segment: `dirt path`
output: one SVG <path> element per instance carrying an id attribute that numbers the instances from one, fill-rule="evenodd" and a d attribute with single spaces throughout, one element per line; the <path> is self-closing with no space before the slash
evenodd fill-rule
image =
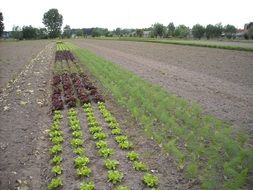
<path id="1" fill-rule="evenodd" d="M 231 122 L 236 125 L 244 126 L 252 128 L 253 124 L 253 58 L 253 53 L 195 47 L 169 45 L 146 43 L 91 40 L 75 40 L 74 43 L 83 48 L 86 48 L 116 63 L 146 79 L 154 83 L 159 85 L 181 97 L 199 102 L 203 107 L 206 112 L 214 115 L 224 120 Z"/>
<path id="2" fill-rule="evenodd" d="M 50 94 L 51 63 L 54 50 L 54 44 L 51 43 L 38 53 L 36 57 L 22 67 L 23 68 L 19 75 L 10 83 L 7 86 L 7 88 L 2 88 L 2 91 L 0 95 L 0 139 L 0 189 L 40 189 L 45 183 L 44 179 L 47 179 L 49 167 L 48 163 L 49 159 L 48 148 L 48 142 L 46 131 L 51 123 L 51 118 L 49 115 L 50 105 L 48 101 Z M 17 66 L 16 71 L 21 70 L 21 66 Z M 11 68 L 15 69 L 15 63 Z"/>

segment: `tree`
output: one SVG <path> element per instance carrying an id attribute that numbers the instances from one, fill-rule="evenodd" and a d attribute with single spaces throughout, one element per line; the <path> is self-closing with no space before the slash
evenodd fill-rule
<path id="1" fill-rule="evenodd" d="M 206 35 L 207 39 L 213 38 L 217 38 L 221 36 L 223 29 L 222 25 L 220 24 L 222 23 L 217 23 L 219 24 L 213 25 L 210 24 L 206 26 Z"/>
<path id="2" fill-rule="evenodd" d="M 37 32 L 37 35 L 39 39 L 47 39 L 48 37 L 48 33 L 46 28 L 39 28 Z"/>
<path id="3" fill-rule="evenodd" d="M 248 38 L 249 38 L 253 39 L 253 24 L 248 30 L 248 34 L 247 32 Z"/>
<path id="4" fill-rule="evenodd" d="M 0 37 L 1 37 L 4 30 L 3 16 L 2 12 L 0 12 Z"/>
<path id="5" fill-rule="evenodd" d="M 159 37 L 157 36 L 162 37 L 165 35 L 166 31 L 166 29 L 163 24 L 157 23 L 156 23 L 152 26 L 153 28 L 153 33 L 155 37 Z"/>
<path id="6" fill-rule="evenodd" d="M 136 35 L 139 37 L 143 37 L 144 32 L 143 29 L 136 29 Z"/>
<path id="7" fill-rule="evenodd" d="M 43 23 L 47 28 L 49 33 L 49 37 L 52 38 L 59 37 L 61 33 L 61 28 L 63 20 L 63 16 L 60 14 L 59 13 L 57 9 L 51 9 L 45 13 L 43 17 Z"/>
<path id="8" fill-rule="evenodd" d="M 72 33 L 71 30 L 70 26 L 68 25 L 66 25 L 63 29 L 63 37 L 68 38 L 70 38 Z"/>
<path id="9" fill-rule="evenodd" d="M 121 35 L 121 28 L 117 27 L 119 28 L 116 28 L 115 33 L 118 37 L 119 36 Z"/>
<path id="10" fill-rule="evenodd" d="M 226 37 L 230 39 L 234 36 L 237 30 L 235 26 L 231 25 L 227 24 L 229 25 L 224 26 L 224 32 Z"/>
<path id="11" fill-rule="evenodd" d="M 167 35 L 169 37 L 170 37 L 174 36 L 175 28 L 174 23 L 173 22 L 169 23 L 169 24 L 167 28 L 168 28 L 167 32 L 168 30 Z"/>
<path id="12" fill-rule="evenodd" d="M 188 36 L 190 31 L 189 28 L 184 25 L 180 25 L 176 27 L 174 35 L 177 37 L 184 38 Z"/>
<path id="13" fill-rule="evenodd" d="M 205 31 L 205 27 L 201 26 L 203 25 L 197 24 L 195 25 L 194 25 L 192 29 L 192 33 L 195 39 L 196 38 L 201 39 L 204 35 Z"/>
<path id="14" fill-rule="evenodd" d="M 23 33 L 20 27 L 18 26 L 13 26 L 11 33 L 12 38 L 20 40 L 24 39 L 23 38 Z"/>
<path id="15" fill-rule="evenodd" d="M 29 26 L 23 26 L 22 31 L 24 40 L 25 39 L 36 39 L 37 37 L 37 30 L 39 29 L 32 27 L 31 25 Z"/>

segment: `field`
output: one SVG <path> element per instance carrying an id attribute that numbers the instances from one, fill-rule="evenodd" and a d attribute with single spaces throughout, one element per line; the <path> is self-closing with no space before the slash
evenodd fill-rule
<path id="1" fill-rule="evenodd" d="M 251 132 L 253 109 L 253 93 L 252 62 L 253 54 L 249 52 L 137 42 L 86 40 L 81 39 L 64 42 L 41 41 L 0 43 L 0 48 L 7 52 L 1 56 L 1 67 L 6 74 L 5 80 L 1 80 L 0 109 L 0 146 L 0 189 L 83 189 L 92 190 L 131 189 L 135 190 L 144 189 L 242 189 L 248 190 L 252 184 L 253 153 Z M 14 60 L 16 52 L 21 52 L 18 61 Z M 9 60 L 10 64 L 2 60 Z"/>

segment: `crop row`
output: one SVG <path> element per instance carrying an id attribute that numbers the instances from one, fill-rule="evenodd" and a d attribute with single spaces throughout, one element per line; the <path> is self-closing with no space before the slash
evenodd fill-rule
<path id="1" fill-rule="evenodd" d="M 61 165 L 62 160 L 63 160 L 60 154 L 62 151 L 63 134 L 61 130 L 60 123 L 61 123 L 62 115 L 60 111 L 54 111 L 53 123 L 48 133 L 50 138 L 51 142 L 53 145 L 50 149 L 50 153 L 52 157 L 51 161 L 50 161 L 53 166 L 52 167 L 51 172 L 52 172 L 54 176 L 51 181 L 48 185 L 48 189 L 50 190 L 55 189 L 63 185 L 62 179 L 59 177 L 58 176 L 62 174 L 63 170 L 63 168 Z"/>
<path id="2" fill-rule="evenodd" d="M 76 60 L 73 54 L 68 50 L 63 50 L 59 51 L 56 51 L 55 58 L 55 62 L 60 61 L 60 62 L 64 61 L 68 61 L 66 62 L 70 61 L 74 62 Z"/>
<path id="3" fill-rule="evenodd" d="M 108 124 L 108 126 L 111 130 L 111 134 L 115 136 L 114 140 L 118 143 L 118 147 L 124 150 L 129 150 L 133 148 L 133 144 L 129 141 L 127 136 L 122 134 L 122 129 L 120 128 L 118 123 L 116 119 L 111 115 L 110 111 L 106 109 L 104 102 L 99 102 L 98 105 L 99 109 L 105 120 Z M 148 168 L 146 164 L 140 161 L 138 152 L 133 151 L 129 151 L 127 155 L 128 160 L 132 161 L 132 165 L 135 170 L 138 171 L 142 171 L 147 172 Z M 146 173 L 143 177 L 142 181 L 149 187 L 154 188 L 158 186 L 159 181 L 158 177 L 153 175 L 149 173 Z"/>

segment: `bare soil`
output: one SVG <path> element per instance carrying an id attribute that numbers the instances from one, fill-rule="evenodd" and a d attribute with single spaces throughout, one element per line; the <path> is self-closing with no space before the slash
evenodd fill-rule
<path id="1" fill-rule="evenodd" d="M 179 96 L 187 99 L 191 101 L 196 101 L 201 104 L 204 109 L 205 113 L 214 115 L 221 119 L 229 122 L 237 126 L 246 127 L 245 130 L 253 130 L 253 53 L 218 49 L 174 45 L 119 41 L 97 40 L 72 40 L 75 44 L 83 48 L 86 48 L 95 53 L 131 71 L 145 79 L 161 86 L 171 92 Z"/>

